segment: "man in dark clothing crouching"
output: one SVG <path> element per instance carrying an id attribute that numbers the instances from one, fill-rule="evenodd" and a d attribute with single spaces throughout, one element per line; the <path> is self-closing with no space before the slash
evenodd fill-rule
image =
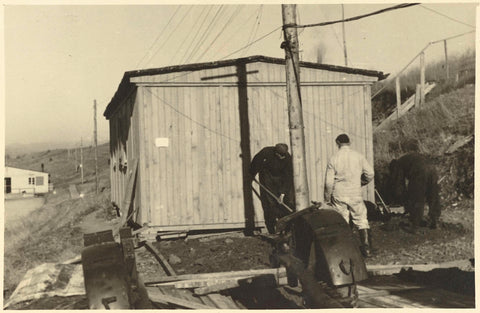
<path id="1" fill-rule="evenodd" d="M 274 146 L 269 146 L 264 148 L 253 157 L 250 168 L 250 172 L 252 180 L 258 172 L 260 183 L 277 197 L 278 200 L 271 196 L 263 187 L 260 187 L 260 195 L 266 227 L 271 234 L 275 233 L 275 228 L 276 220 L 291 213 L 278 201 L 279 200 L 295 211 L 295 205 L 293 181 L 293 169 L 291 156 L 288 152 L 288 146 L 282 142 Z"/>

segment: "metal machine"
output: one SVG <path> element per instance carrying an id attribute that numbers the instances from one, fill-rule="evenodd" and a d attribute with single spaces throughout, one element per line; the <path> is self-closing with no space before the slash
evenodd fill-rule
<path id="1" fill-rule="evenodd" d="M 119 230 L 120 238 L 120 243 L 115 242 L 112 230 L 103 231 L 84 235 L 84 249 L 81 254 L 84 277 L 85 287 L 90 309 L 145 309 L 152 308 L 146 292 L 143 286 L 139 281 L 138 274 L 136 268 L 134 248 L 134 239 L 130 228 L 126 227 Z"/>
<path id="2" fill-rule="evenodd" d="M 339 307 L 355 307 L 358 296 L 356 288 L 356 283 L 368 278 L 366 267 L 357 242 L 349 226 L 340 214 L 336 211 L 327 207 L 322 207 L 320 203 L 315 203 L 311 207 L 289 215 L 279 220 L 276 227 L 278 233 L 276 254 L 275 258 L 279 264 L 286 266 L 289 273 L 289 282 L 294 286 L 297 278 L 301 281 L 304 292 L 311 303 L 310 307 L 316 308 Z"/>

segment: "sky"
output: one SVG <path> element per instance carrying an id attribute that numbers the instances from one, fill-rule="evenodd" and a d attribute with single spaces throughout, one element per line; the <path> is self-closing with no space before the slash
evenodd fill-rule
<path id="1" fill-rule="evenodd" d="M 207 5 L 57 5 L 18 5 L 6 2 L 3 7 L 4 73 L 3 98 L 5 145 L 59 142 L 79 146 L 81 139 L 85 146 L 93 143 L 94 114 L 93 105 L 97 101 L 98 140 L 105 143 L 108 139 L 108 122 L 102 114 L 115 92 L 125 71 L 260 55 L 284 58 L 284 51 L 279 47 L 283 39 L 281 31 L 282 20 L 280 3 L 252 4 L 211 3 Z M 348 66 L 394 73 L 402 68 L 428 43 L 475 30 L 478 3 L 435 3 L 425 2 L 420 5 L 393 11 L 345 24 L 345 39 L 347 48 Z M 298 30 L 302 60 L 316 62 L 319 50 L 324 64 L 344 65 L 342 24 Z M 297 4 L 297 24 L 308 24 L 342 19 L 342 4 L 316 4 L 310 1 L 309 4 Z M 367 13 L 391 6 L 396 3 L 361 4 L 357 3 L 343 3 L 345 18 Z M 474 49 L 476 34 L 472 33 L 448 41 L 449 56 Z M 437 44 L 426 50 L 426 61 L 442 60 L 444 53 L 443 44 Z"/>

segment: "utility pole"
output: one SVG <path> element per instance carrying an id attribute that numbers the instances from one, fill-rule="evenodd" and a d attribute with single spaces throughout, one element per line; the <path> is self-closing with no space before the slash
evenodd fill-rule
<path id="1" fill-rule="evenodd" d="M 343 40 L 344 56 L 345 62 L 345 66 L 348 66 L 347 50 L 346 43 L 345 27 L 345 23 L 346 22 L 342 21 L 342 26 Z M 344 4 L 341 4 L 342 12 L 342 20 L 344 20 Z"/>
<path id="2" fill-rule="evenodd" d="M 285 41 L 283 42 L 281 47 L 285 50 L 286 62 L 286 77 L 290 139 L 292 154 L 293 171 L 296 202 L 296 207 L 298 211 L 309 207 L 309 193 L 308 182 L 306 172 L 305 144 L 304 129 L 300 89 L 300 74 L 298 40 L 296 25 L 296 4 L 282 4 L 282 12 L 284 36 Z"/>
<path id="3" fill-rule="evenodd" d="M 74 150 L 75 166 L 75 171 L 78 172 L 78 156 L 77 147 L 73 148 L 76 150 Z"/>
<path id="4" fill-rule="evenodd" d="M 84 182 L 84 178 L 83 165 L 83 138 L 81 138 L 80 153 L 80 163 L 81 179 L 81 184 L 85 183 Z"/>
<path id="5" fill-rule="evenodd" d="M 99 186 L 98 167 L 97 148 L 97 104 L 95 99 L 94 101 L 94 142 L 95 150 L 94 154 L 95 164 L 95 178 L 96 194 L 98 194 L 99 190 Z"/>
<path id="6" fill-rule="evenodd" d="M 401 98 L 400 79 L 400 75 L 399 74 L 396 78 L 396 92 L 397 110 L 397 118 L 398 120 L 400 116 Z"/>
<path id="7" fill-rule="evenodd" d="M 446 80 L 449 80 L 449 68 L 448 57 L 447 44 L 447 40 L 444 40 L 444 47 L 445 59 L 446 75 Z"/>

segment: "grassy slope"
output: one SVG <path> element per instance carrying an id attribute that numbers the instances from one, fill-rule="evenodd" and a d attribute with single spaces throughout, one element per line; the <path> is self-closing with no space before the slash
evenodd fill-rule
<path id="1" fill-rule="evenodd" d="M 94 150 L 84 149 L 84 184 L 80 185 L 80 173 L 76 172 L 74 155 L 68 156 L 67 150 L 55 150 L 30 154 L 14 159 L 7 160 L 5 165 L 35 170 L 41 170 L 41 163 L 44 163 L 45 171 L 50 173 L 52 182 L 55 187 L 55 193 L 47 194 L 45 205 L 31 214 L 28 219 L 5 225 L 4 266 L 4 287 L 11 293 L 28 269 L 46 262 L 62 262 L 79 254 L 83 245 L 83 235 L 79 227 L 80 222 L 88 214 L 96 211 L 100 215 L 105 216 L 109 214 L 110 204 L 110 188 L 108 163 L 109 153 L 109 145 L 101 145 L 99 149 L 98 157 L 99 171 L 99 186 L 102 191 L 97 196 L 95 193 Z M 85 198 L 71 199 L 68 189 L 70 184 L 77 184 L 78 189 L 85 194 Z"/>
<path id="2" fill-rule="evenodd" d="M 383 189 L 389 162 L 409 151 L 409 147 L 412 142 L 418 145 L 420 152 L 431 157 L 434 161 L 440 176 L 446 178 L 441 185 L 443 193 L 450 194 L 463 194 L 469 196 L 473 194 L 473 165 L 474 152 L 473 141 L 460 149 L 452 155 L 446 155 L 445 151 L 454 143 L 461 138 L 474 134 L 475 104 L 475 85 L 467 85 L 462 88 L 441 95 L 427 102 L 425 106 L 419 109 L 414 109 L 396 121 L 391 123 L 389 127 L 374 133 L 374 152 L 377 189 Z"/>

